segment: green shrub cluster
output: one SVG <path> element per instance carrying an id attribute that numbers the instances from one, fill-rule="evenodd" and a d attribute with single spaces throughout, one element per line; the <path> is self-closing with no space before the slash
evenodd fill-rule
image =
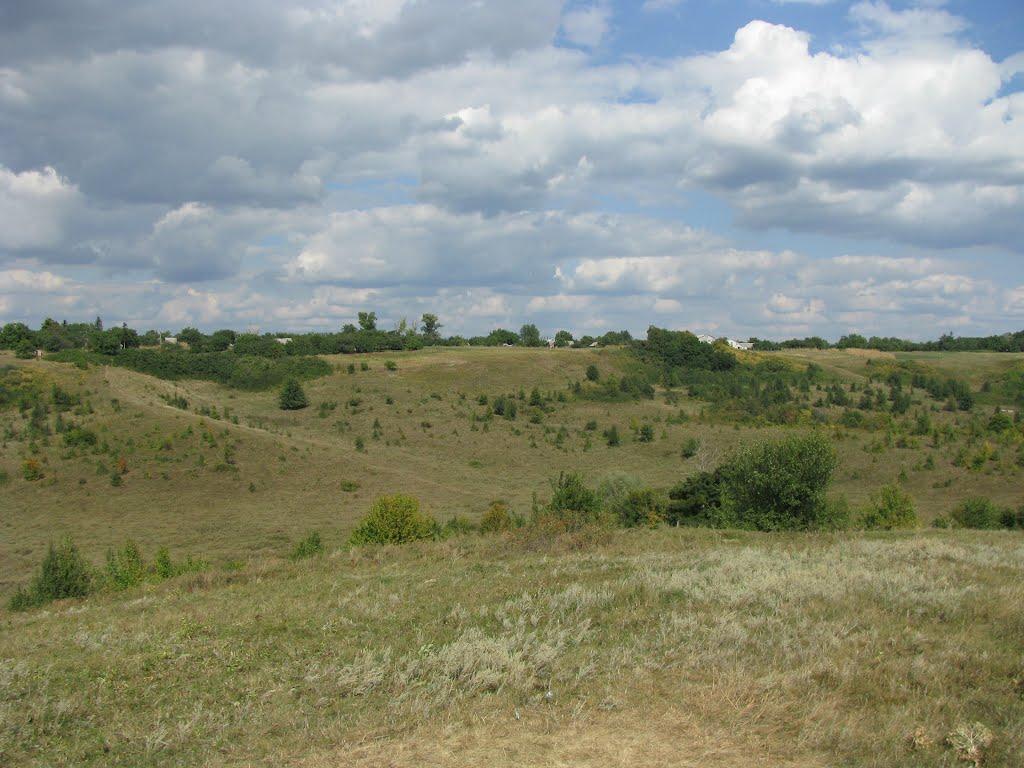
<path id="1" fill-rule="evenodd" d="M 199 571 L 207 568 L 207 563 L 190 557 L 179 563 L 174 562 L 166 548 L 159 549 L 152 563 L 147 563 L 137 545 L 129 540 L 121 548 L 108 550 L 104 566 L 98 569 L 85 559 L 70 539 L 65 539 L 60 545 L 51 544 L 37 574 L 27 587 L 19 587 L 8 603 L 11 610 L 25 610 L 59 599 L 84 597 L 100 589 L 120 590 L 132 587 L 147 581 L 168 579 L 185 573 Z"/>
<path id="2" fill-rule="evenodd" d="M 825 493 L 836 463 L 835 451 L 830 442 L 821 435 L 811 434 L 804 436 L 789 436 L 779 440 L 760 442 L 741 451 L 714 471 L 697 473 L 673 487 L 669 493 L 670 502 L 666 514 L 668 521 L 675 524 L 741 528 L 766 531 L 781 530 L 812 530 L 841 526 L 842 522 L 834 519 L 837 509 L 826 503 Z"/>
<path id="3" fill-rule="evenodd" d="M 951 515 L 952 524 L 960 528 L 979 529 L 1024 529 L 1024 504 L 1016 510 L 1009 508 L 1000 508 L 988 499 L 983 497 L 974 497 L 964 501 L 954 509 Z"/>

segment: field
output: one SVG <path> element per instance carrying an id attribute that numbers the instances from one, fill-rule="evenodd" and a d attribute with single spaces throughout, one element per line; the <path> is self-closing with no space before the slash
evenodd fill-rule
<path id="1" fill-rule="evenodd" d="M 1019 532 L 923 531 L 905 533 L 765 534 L 660 528 L 550 540 L 476 534 L 401 548 L 350 550 L 344 542 L 373 499 L 382 493 L 412 493 L 441 523 L 456 516 L 476 521 L 497 498 L 523 517 L 546 500 L 560 471 L 580 471 L 589 483 L 623 472 L 660 491 L 721 461 L 734 449 L 766 436 L 812 428 L 812 418 L 786 426 L 729 418 L 682 389 L 619 402 L 575 397 L 571 387 L 593 363 L 604 377 L 631 373 L 637 361 L 621 349 L 429 348 L 421 351 L 327 357 L 334 373 L 303 384 L 311 407 L 282 412 L 275 391 L 248 392 L 199 381 L 168 382 L 122 368 L 0 357 L 0 367 L 63 397 L 63 431 L 26 442 L 30 412 L 0 411 L 0 599 L 31 577 L 50 543 L 69 535 L 93 563 L 131 538 L 149 559 L 160 546 L 210 563 L 203 572 L 21 613 L 0 612 L 0 765 L 466 765 L 957 765 L 959 736 L 985 742 L 979 765 L 1021 765 L 1024 724 L 1024 541 Z M 824 426 L 840 456 L 830 494 L 859 507 L 892 482 L 909 492 L 924 526 L 974 495 L 1016 508 L 1024 501 L 1019 438 L 983 432 L 996 407 L 1016 407 L 993 382 L 1024 369 L 1022 355 L 790 350 L 744 357 L 821 367 L 827 376 L 857 386 L 903 362 L 926 374 L 966 379 L 977 395 L 973 414 L 945 410 L 917 390 L 906 418 L 923 409 L 949 436 L 942 441 L 903 430 Z M 294 564 L 286 558 L 298 540 L 315 528 L 324 538 L 328 555 Z M 503 394 L 519 405 L 515 420 L 487 413 Z M 69 422 L 95 432 L 94 445 L 67 440 Z M 603 432 L 615 425 L 622 444 L 609 447 Z M 700 444 L 694 457 L 680 453 L 689 437 Z M 653 427 L 651 442 L 639 440 L 642 425 Z M 30 460 L 39 475 L 22 477 Z"/>

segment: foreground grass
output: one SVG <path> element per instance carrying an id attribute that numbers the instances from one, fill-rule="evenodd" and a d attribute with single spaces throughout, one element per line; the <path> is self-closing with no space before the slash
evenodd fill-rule
<path id="1" fill-rule="evenodd" d="M 405 548 L 342 552 L 297 564 L 265 559 L 237 572 L 197 574 L 166 584 L 0 618 L 0 765 L 557 765 L 965 765 L 945 739 L 955 728 L 981 723 L 993 736 L 980 758 L 983 765 L 1016 767 L 1024 757 L 1024 538 L 1014 533 L 941 532 L 900 536 L 777 536 L 663 529 L 556 541 L 472 537 Z"/>

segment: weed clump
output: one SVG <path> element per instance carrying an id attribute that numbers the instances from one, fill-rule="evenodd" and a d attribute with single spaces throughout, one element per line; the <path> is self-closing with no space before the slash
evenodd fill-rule
<path id="1" fill-rule="evenodd" d="M 298 543 L 290 555 L 290 559 L 294 561 L 309 558 L 322 553 L 323 549 L 323 545 L 321 537 L 318 531 L 313 531 Z"/>

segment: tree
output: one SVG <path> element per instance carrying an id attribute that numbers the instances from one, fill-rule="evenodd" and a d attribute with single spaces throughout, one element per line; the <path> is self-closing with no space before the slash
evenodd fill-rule
<path id="1" fill-rule="evenodd" d="M 222 351 L 226 350 L 235 343 L 236 338 L 236 334 L 233 330 L 227 329 L 222 329 L 214 332 L 209 338 L 207 349 L 210 351 Z"/>
<path id="2" fill-rule="evenodd" d="M 542 343 L 539 331 L 536 325 L 532 324 L 526 324 L 522 326 L 519 334 L 520 340 L 523 345 L 529 347 L 540 347 Z"/>
<path id="3" fill-rule="evenodd" d="M 358 312 L 358 322 L 361 330 L 366 331 L 372 331 L 376 330 L 377 317 L 375 312 Z"/>
<path id="4" fill-rule="evenodd" d="M 93 324 L 94 329 L 97 331 L 103 331 L 104 327 L 103 322 L 100 316 L 97 316 Z"/>
<path id="5" fill-rule="evenodd" d="M 35 354 L 35 347 L 29 339 L 23 339 L 15 344 L 15 353 L 17 358 L 24 359 L 31 359 Z"/>
<path id="6" fill-rule="evenodd" d="M 279 407 L 283 410 L 299 410 L 308 407 L 308 401 L 304 392 L 301 386 L 297 380 L 293 378 L 289 378 L 283 386 L 279 396 Z"/>
<path id="7" fill-rule="evenodd" d="M 573 335 L 569 332 L 565 330 L 560 330 L 555 335 L 554 339 L 556 347 L 567 347 L 572 345 L 573 341 Z"/>
<path id="8" fill-rule="evenodd" d="M 430 313 L 424 313 L 421 319 L 422 329 L 424 336 L 431 340 L 437 340 L 439 337 L 439 329 L 443 327 L 440 323 L 437 315 Z"/>
<path id="9" fill-rule="evenodd" d="M 27 340 L 31 342 L 34 334 L 25 324 L 18 322 L 6 324 L 0 332 L 0 348 L 15 349 L 20 342 Z"/>
<path id="10" fill-rule="evenodd" d="M 195 347 L 201 344 L 203 339 L 203 334 L 197 329 L 193 327 L 182 328 L 177 337 L 179 341 L 187 343 L 191 347 Z"/>
<path id="11" fill-rule="evenodd" d="M 726 470 L 726 492 L 741 527 L 767 531 L 812 529 L 820 527 L 827 512 L 824 494 L 836 464 L 835 450 L 825 436 L 812 434 L 805 436 L 792 436 L 776 441 L 761 442 L 743 451 L 728 464 Z"/>

